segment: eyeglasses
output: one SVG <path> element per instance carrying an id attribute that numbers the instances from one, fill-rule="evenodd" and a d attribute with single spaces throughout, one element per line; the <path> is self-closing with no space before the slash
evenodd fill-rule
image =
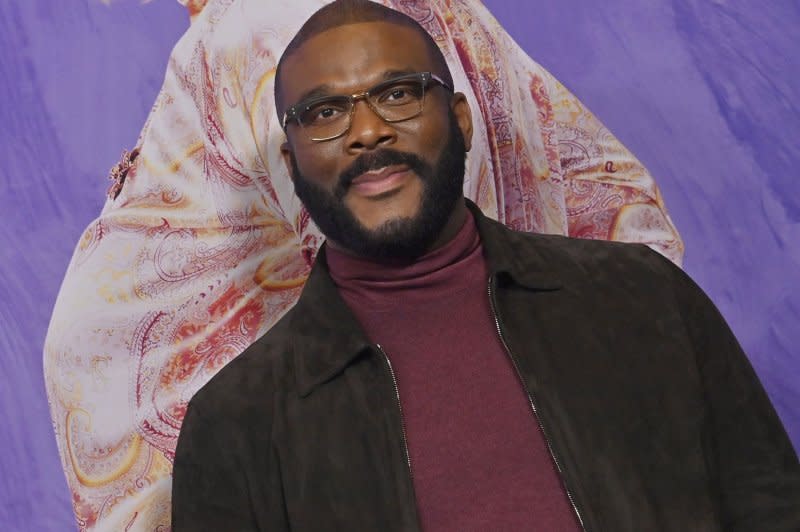
<path id="1" fill-rule="evenodd" d="M 376 114 L 385 121 L 391 123 L 404 121 L 418 116 L 423 110 L 426 89 L 433 84 L 441 85 L 450 91 L 454 90 L 444 80 L 428 71 L 396 77 L 383 82 L 365 91 L 348 96 L 327 96 L 302 101 L 288 108 L 283 117 L 282 126 L 285 132 L 290 122 L 295 122 L 312 141 L 320 142 L 334 139 L 346 133 L 350 127 L 356 101 L 363 99 Z"/>

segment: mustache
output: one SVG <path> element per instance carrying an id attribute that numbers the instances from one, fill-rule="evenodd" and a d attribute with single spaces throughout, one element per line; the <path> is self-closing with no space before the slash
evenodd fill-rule
<path id="1" fill-rule="evenodd" d="M 362 154 L 348 167 L 340 175 L 336 186 L 335 195 L 340 201 L 344 196 L 355 178 L 367 172 L 393 165 L 405 165 L 421 178 L 431 174 L 432 167 L 417 155 L 388 148 L 383 148 L 374 152 Z"/>

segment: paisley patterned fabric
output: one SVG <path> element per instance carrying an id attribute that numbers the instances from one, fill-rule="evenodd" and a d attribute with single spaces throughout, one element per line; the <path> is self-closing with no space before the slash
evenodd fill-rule
<path id="1" fill-rule="evenodd" d="M 210 377 L 274 324 L 295 302 L 322 238 L 297 200 L 278 150 L 283 137 L 272 103 L 274 66 L 285 45 L 309 15 L 327 2 L 318 0 L 202 0 L 184 2 L 195 20 L 172 53 L 165 81 L 135 148 L 116 169 L 109 198 L 100 216 L 90 224 L 77 246 L 59 295 L 45 344 L 45 380 L 60 452 L 80 530 L 168 530 L 171 461 L 187 401 Z M 477 129 L 467 166 L 465 193 L 489 215 L 516 229 L 591 238 L 643 242 L 679 263 L 684 249 L 651 176 L 581 103 L 516 45 L 478 0 L 385 0 L 387 4 L 416 18 L 441 45 L 459 90 L 467 94 Z"/>

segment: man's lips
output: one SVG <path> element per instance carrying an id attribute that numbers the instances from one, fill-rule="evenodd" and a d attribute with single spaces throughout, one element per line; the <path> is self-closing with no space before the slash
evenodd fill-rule
<path id="1" fill-rule="evenodd" d="M 381 195 L 401 186 L 412 173 L 407 165 L 392 165 L 386 167 L 366 172 L 353 179 L 350 184 L 350 190 L 361 196 L 371 197 Z"/>

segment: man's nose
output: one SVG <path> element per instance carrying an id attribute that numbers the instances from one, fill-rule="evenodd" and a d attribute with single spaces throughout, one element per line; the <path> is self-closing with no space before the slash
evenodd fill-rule
<path id="1" fill-rule="evenodd" d="M 347 150 L 353 152 L 358 152 L 366 150 L 372 150 L 382 146 L 392 144 L 396 139 L 396 130 L 392 125 L 381 118 L 366 100 L 355 101 L 352 113 L 350 127 L 347 133 Z"/>

